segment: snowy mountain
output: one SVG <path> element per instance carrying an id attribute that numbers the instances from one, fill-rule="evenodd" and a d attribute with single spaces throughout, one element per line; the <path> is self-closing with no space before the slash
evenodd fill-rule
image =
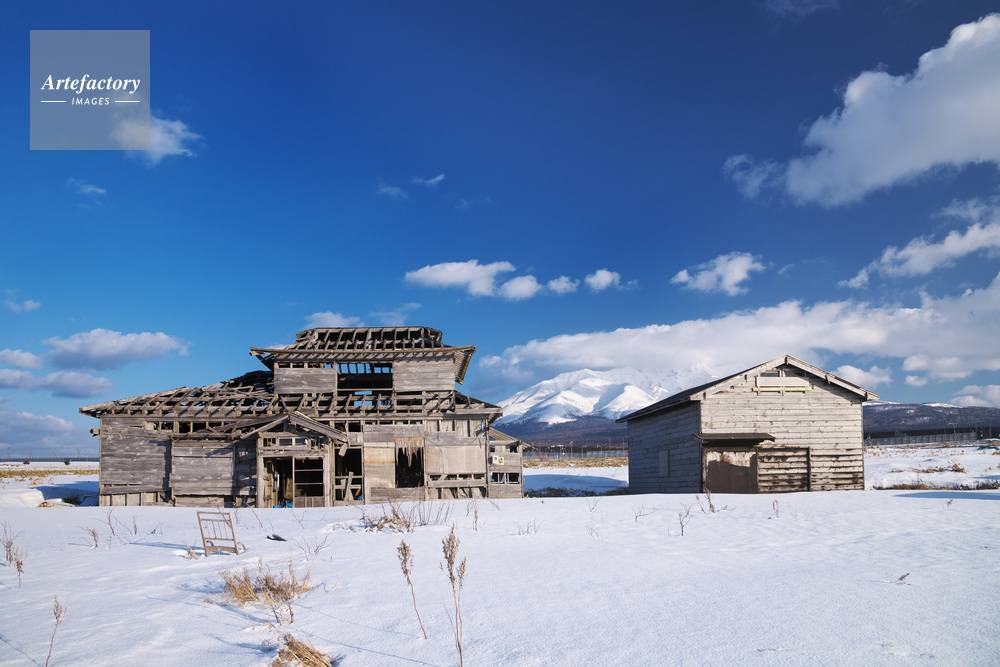
<path id="1" fill-rule="evenodd" d="M 706 379 L 708 375 L 695 371 L 683 376 L 675 372 L 656 377 L 633 368 L 622 368 L 606 371 L 581 370 L 562 374 L 528 388 L 499 403 L 505 413 L 500 424 L 535 422 L 550 425 L 565 423 L 588 417 L 612 419 L 641 408 Z"/>

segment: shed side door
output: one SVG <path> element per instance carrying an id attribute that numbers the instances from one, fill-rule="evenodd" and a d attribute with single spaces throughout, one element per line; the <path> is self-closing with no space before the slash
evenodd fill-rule
<path id="1" fill-rule="evenodd" d="M 757 493 L 757 452 L 751 448 L 729 449 L 710 447 L 705 447 L 704 453 L 705 487 L 707 491 L 714 493 Z"/>

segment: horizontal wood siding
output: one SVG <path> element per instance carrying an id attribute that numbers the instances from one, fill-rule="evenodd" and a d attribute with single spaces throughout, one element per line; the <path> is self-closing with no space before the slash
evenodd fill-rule
<path id="1" fill-rule="evenodd" d="M 337 369 L 315 368 L 284 368 L 276 367 L 274 371 L 274 385 L 276 394 L 334 393 L 337 388 Z"/>
<path id="2" fill-rule="evenodd" d="M 702 467 L 700 442 L 693 435 L 699 431 L 699 403 L 690 403 L 678 409 L 628 421 L 629 494 L 658 493 L 701 492 Z M 669 476 L 661 476 L 660 452 L 666 452 Z"/>
<path id="3" fill-rule="evenodd" d="M 233 443 L 223 442 L 174 443 L 171 453 L 170 489 L 174 497 L 182 495 L 211 496 L 232 496 L 234 483 Z"/>
<path id="4" fill-rule="evenodd" d="M 757 392 L 754 379 L 737 384 L 733 387 L 708 396 L 701 403 L 702 433 L 749 432 L 774 435 L 774 447 L 792 450 L 808 448 L 808 485 L 811 490 L 863 488 L 864 464 L 860 454 L 863 440 L 862 405 L 861 396 L 810 374 L 808 390 Z M 771 491 L 802 490 L 806 464 L 800 455 L 782 454 L 776 450 L 765 453 L 766 445 L 761 451 L 767 455 L 759 470 L 760 492 Z"/>
<path id="5" fill-rule="evenodd" d="M 455 366 L 451 355 L 443 356 L 439 358 L 434 358 L 410 360 L 398 360 L 393 363 L 393 388 L 397 391 L 432 391 L 436 390 L 451 391 L 455 389 Z"/>
<path id="6" fill-rule="evenodd" d="M 810 491 L 810 454 L 808 448 L 774 448 L 760 447 L 758 451 L 757 465 L 758 489 L 759 493 L 771 493 L 805 491 Z"/>
<path id="7" fill-rule="evenodd" d="M 106 416 L 101 419 L 100 452 L 100 470 L 99 477 L 101 489 L 124 486 L 133 486 L 166 490 L 169 471 L 170 451 L 169 434 L 143 429 L 144 418 Z"/>

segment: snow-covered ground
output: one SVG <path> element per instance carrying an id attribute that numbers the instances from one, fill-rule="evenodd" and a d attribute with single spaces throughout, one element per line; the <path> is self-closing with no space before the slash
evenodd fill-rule
<path id="1" fill-rule="evenodd" d="M 449 615 L 453 592 L 442 568 L 442 542 L 454 524 L 467 571 L 462 597 L 465 664 L 570 665 L 754 664 L 771 665 L 895 664 L 918 662 L 972 665 L 1000 664 L 1000 491 L 939 489 L 740 496 L 648 495 L 436 503 L 423 509 L 433 521 L 405 533 L 365 531 L 362 514 L 381 515 L 380 507 L 297 510 L 234 510 L 238 539 L 248 547 L 243 554 L 203 556 L 195 510 L 176 508 L 0 507 L 0 524 L 22 556 L 20 587 L 16 567 L 0 565 L 0 665 L 45 665 L 53 629 L 55 596 L 66 612 L 53 644 L 50 665 L 266 665 L 276 654 L 274 644 L 287 632 L 352 665 L 458 665 Z M 314 587 L 292 603 L 294 623 L 283 608 L 280 623 L 268 608 L 225 606 L 221 571 L 245 568 L 286 572 L 291 563 Z M 955 460 L 977 477 L 997 479 L 1000 456 L 966 447 L 965 451 L 870 457 L 869 484 L 895 474 L 890 469 L 947 467 Z M 606 489 L 627 480 L 625 468 L 527 469 L 526 487 L 569 485 Z M 412 548 L 414 596 L 429 638 L 424 640 L 397 554 L 401 539 Z M 61 477 L 42 482 L 43 496 L 59 497 Z M 25 484 L 5 480 L 1 495 L 22 494 Z M 922 472 L 922 482 L 954 473 Z M 89 479 L 76 476 L 67 482 L 77 489 Z"/>

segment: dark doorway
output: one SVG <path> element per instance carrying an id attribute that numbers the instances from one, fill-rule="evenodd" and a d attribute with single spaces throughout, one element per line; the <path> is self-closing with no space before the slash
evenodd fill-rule
<path id="1" fill-rule="evenodd" d="M 710 448 L 706 447 L 704 455 L 705 475 L 705 487 L 707 491 L 714 493 L 757 493 L 758 489 L 757 480 L 757 454 L 755 450 L 750 448 L 742 449 L 732 449 Z"/>
<path id="2" fill-rule="evenodd" d="M 396 488 L 412 488 L 424 486 L 423 463 L 423 448 L 410 448 L 396 447 L 395 484 Z"/>

